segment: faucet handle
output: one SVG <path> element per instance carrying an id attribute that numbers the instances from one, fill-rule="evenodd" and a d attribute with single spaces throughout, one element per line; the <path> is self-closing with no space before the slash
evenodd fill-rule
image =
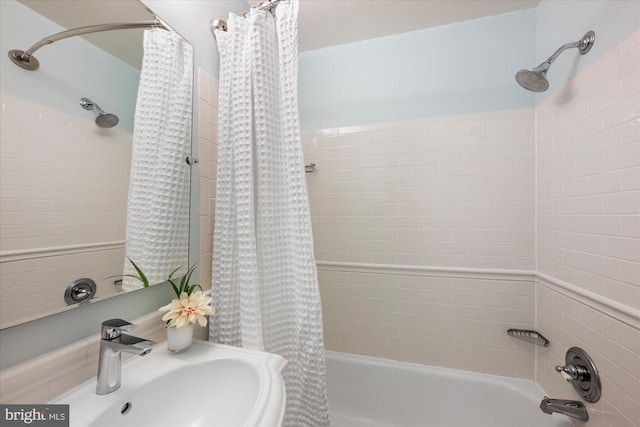
<path id="1" fill-rule="evenodd" d="M 569 382 L 576 380 L 579 381 L 587 381 L 590 379 L 590 375 L 588 371 L 584 366 L 578 365 L 569 364 L 565 366 L 558 365 L 554 368 L 557 372 L 562 374 L 565 379 Z"/>
<path id="2" fill-rule="evenodd" d="M 102 321 L 101 336 L 102 339 L 110 340 L 116 338 L 120 336 L 122 331 L 129 331 L 135 328 L 136 325 L 121 319 L 110 319 L 103 322 Z"/>

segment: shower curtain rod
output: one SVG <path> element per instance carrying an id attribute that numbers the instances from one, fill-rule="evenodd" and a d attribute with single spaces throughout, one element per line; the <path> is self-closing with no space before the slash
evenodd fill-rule
<path id="1" fill-rule="evenodd" d="M 264 10 L 268 12 L 269 12 L 274 9 L 281 0 L 266 0 L 260 2 L 254 6 L 252 6 L 252 9 Z M 247 14 L 246 10 L 243 14 L 243 16 Z"/>
<path id="2" fill-rule="evenodd" d="M 41 47 L 66 38 L 90 33 L 126 29 L 147 28 L 156 27 L 168 30 L 169 29 L 160 19 L 153 21 L 141 21 L 126 23 L 111 23 L 88 26 L 80 27 L 60 32 L 44 38 L 33 45 L 27 51 L 17 50 L 9 50 L 9 58 L 17 65 L 28 70 L 34 70 L 39 67 L 39 63 L 37 59 L 31 55 Z"/>
<path id="3" fill-rule="evenodd" d="M 263 11 L 271 12 L 277 5 L 282 0 L 266 0 L 260 2 L 254 6 L 252 6 L 252 9 L 265 10 Z M 227 24 L 225 20 L 219 19 L 211 19 L 210 24 L 210 29 L 215 39 L 216 38 L 215 33 L 215 29 L 222 31 L 227 32 Z M 246 11 L 241 14 L 245 18 L 248 12 Z"/>

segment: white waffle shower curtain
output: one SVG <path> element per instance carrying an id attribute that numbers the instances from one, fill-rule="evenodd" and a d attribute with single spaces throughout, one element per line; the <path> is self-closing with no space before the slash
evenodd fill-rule
<path id="1" fill-rule="evenodd" d="M 280 354 L 289 361 L 283 373 L 288 394 L 284 425 L 289 427 L 324 426 L 329 424 L 322 329 L 322 317 L 303 160 L 297 99 L 297 28 L 298 0 L 283 1 L 276 8 L 275 17 L 269 12 L 252 10 L 245 19 L 232 14 L 228 21 L 228 32 L 216 32 L 221 61 L 220 72 L 218 177 L 215 216 L 212 288 L 216 312 L 210 324 L 210 337 L 212 341 Z"/>
<path id="2" fill-rule="evenodd" d="M 125 249 L 125 255 L 139 266 L 152 284 L 164 282 L 173 270 L 181 266 L 188 267 L 190 178 L 190 168 L 184 160 L 190 152 L 191 136 L 193 66 L 193 47 L 175 32 L 158 29 L 150 29 L 144 31 L 144 52 L 135 113 L 130 180 L 128 198 Z M 124 276 L 123 289 L 130 290 L 142 287 L 140 281 Z M 138 275 L 126 259 L 124 265 L 124 275 Z"/>

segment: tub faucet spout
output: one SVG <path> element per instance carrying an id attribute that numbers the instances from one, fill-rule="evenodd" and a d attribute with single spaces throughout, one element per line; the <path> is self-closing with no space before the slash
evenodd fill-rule
<path id="1" fill-rule="evenodd" d="M 110 393 L 118 389 L 121 384 L 121 353 L 124 352 L 143 356 L 147 354 L 151 351 L 151 347 L 155 342 L 141 338 L 122 334 L 122 331 L 127 331 L 135 328 L 135 325 L 120 319 L 111 319 L 102 323 L 102 327 L 98 369 L 96 394 L 101 395 Z"/>
<path id="2" fill-rule="evenodd" d="M 581 402 L 577 401 L 558 399 L 552 399 L 546 396 L 545 396 L 540 405 L 541 410 L 547 414 L 551 414 L 555 412 L 574 418 L 584 421 L 587 421 L 589 417 L 586 407 Z"/>

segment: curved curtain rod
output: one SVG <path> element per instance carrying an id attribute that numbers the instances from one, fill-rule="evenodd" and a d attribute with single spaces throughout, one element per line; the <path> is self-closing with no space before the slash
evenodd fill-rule
<path id="1" fill-rule="evenodd" d="M 86 34 L 98 32 L 127 29 L 145 28 L 156 27 L 168 30 L 169 28 L 159 20 L 154 21 L 141 21 L 126 23 L 111 23 L 88 26 L 80 27 L 60 32 L 44 38 L 33 45 L 27 51 L 15 50 L 9 51 L 9 55 L 12 61 L 23 68 L 30 69 L 38 69 L 38 60 L 31 56 L 41 47 L 66 38 Z"/>

